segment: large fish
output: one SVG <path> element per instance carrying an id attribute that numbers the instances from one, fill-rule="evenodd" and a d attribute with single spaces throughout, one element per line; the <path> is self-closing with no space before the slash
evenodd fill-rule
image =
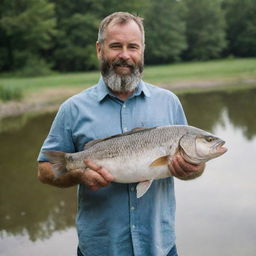
<path id="1" fill-rule="evenodd" d="M 200 164 L 217 157 L 224 153 L 228 150 L 223 146 L 225 142 L 219 138 L 203 130 L 190 126 L 177 125 L 173 126 L 164 126 L 152 128 L 136 128 L 129 132 L 102 139 L 94 140 L 86 144 L 84 150 L 76 153 L 68 153 L 53 151 L 45 151 L 43 152 L 47 157 L 57 177 L 67 172 L 77 169 L 86 169 L 83 159 L 90 159 L 99 165 L 107 169 L 113 176 L 115 182 L 126 183 L 130 183 L 139 182 L 137 186 L 137 198 L 141 197 L 149 188 L 153 180 L 172 176 L 168 168 L 168 164 L 173 156 L 178 153 L 182 155 L 187 162 L 195 164 Z"/>

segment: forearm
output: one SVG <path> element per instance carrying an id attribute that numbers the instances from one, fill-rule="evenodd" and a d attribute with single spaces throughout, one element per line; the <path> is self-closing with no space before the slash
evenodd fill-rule
<path id="1" fill-rule="evenodd" d="M 43 183 L 58 187 L 63 187 L 61 188 L 70 187 L 79 184 L 81 179 L 82 171 L 76 170 L 78 171 L 67 172 L 69 173 L 64 174 L 57 178 L 55 176 L 52 170 L 51 164 L 48 162 L 40 162 L 38 165 L 38 179 Z"/>

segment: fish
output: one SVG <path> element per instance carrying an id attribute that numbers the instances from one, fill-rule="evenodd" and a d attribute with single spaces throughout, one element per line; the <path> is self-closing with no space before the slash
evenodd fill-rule
<path id="1" fill-rule="evenodd" d="M 56 178 L 68 172 L 78 169 L 87 170 L 83 159 L 89 159 L 108 170 L 114 176 L 114 182 L 125 183 L 138 183 L 136 187 L 137 193 L 137 198 L 142 197 L 150 187 L 154 180 L 170 177 L 171 173 L 167 165 L 175 155 L 179 154 L 188 162 L 194 164 L 199 164 L 204 163 L 225 153 L 227 149 L 224 145 L 225 141 L 206 131 L 199 128 L 187 125 L 170 125 L 166 126 L 161 126 L 150 128 L 136 128 L 128 132 L 112 136 L 106 138 L 93 140 L 85 144 L 83 152 L 69 153 L 48 150 L 42 151 L 52 165 L 52 169 Z"/>

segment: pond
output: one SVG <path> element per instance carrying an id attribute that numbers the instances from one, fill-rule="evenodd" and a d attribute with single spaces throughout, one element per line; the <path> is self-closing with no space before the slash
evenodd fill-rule
<path id="1" fill-rule="evenodd" d="M 221 255 L 252 256 L 256 255 L 256 219 L 256 169 L 255 165 L 256 141 L 256 89 L 243 91 L 228 93 L 213 93 L 187 94 L 180 97 L 190 124 L 212 132 L 225 140 L 229 149 L 226 154 L 208 163 L 204 175 L 194 181 L 181 181 L 176 179 L 177 217 L 176 227 L 177 231 L 177 243 L 180 255 L 195 256 L 210 256 Z M 0 124 L 0 173 L 1 177 L 0 218 L 0 255 L 7 256 L 23 256 L 31 255 L 44 256 L 59 255 L 66 256 L 75 255 L 77 240 L 74 223 L 76 211 L 76 188 L 60 189 L 41 184 L 37 179 L 36 158 L 40 147 L 49 130 L 54 114 L 47 113 L 31 117 L 23 116 L 5 119 Z"/>

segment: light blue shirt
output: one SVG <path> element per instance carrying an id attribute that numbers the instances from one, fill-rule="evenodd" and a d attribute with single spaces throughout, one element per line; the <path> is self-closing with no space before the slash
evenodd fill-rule
<path id="1" fill-rule="evenodd" d="M 138 199 L 136 197 L 136 184 L 127 184 L 113 183 L 97 191 L 91 191 L 83 185 L 79 185 L 78 194 L 78 201 L 77 228 L 79 240 L 79 247 L 82 253 L 87 256 L 166 256 L 175 243 L 175 201 L 173 177 L 159 180 L 155 180 L 145 195 Z M 49 134 L 44 143 L 41 150 L 54 150 L 68 152 L 82 151 L 85 144 L 94 139 L 101 138 L 125 132 L 137 127 L 151 127 L 174 124 L 187 124 L 186 119 L 180 102 L 176 96 L 171 92 L 151 85 L 141 81 L 135 93 L 124 102 L 116 98 L 108 89 L 101 78 L 98 84 L 72 97 L 62 104 L 51 127 Z M 38 161 L 47 161 L 44 155 L 40 152 Z"/>

